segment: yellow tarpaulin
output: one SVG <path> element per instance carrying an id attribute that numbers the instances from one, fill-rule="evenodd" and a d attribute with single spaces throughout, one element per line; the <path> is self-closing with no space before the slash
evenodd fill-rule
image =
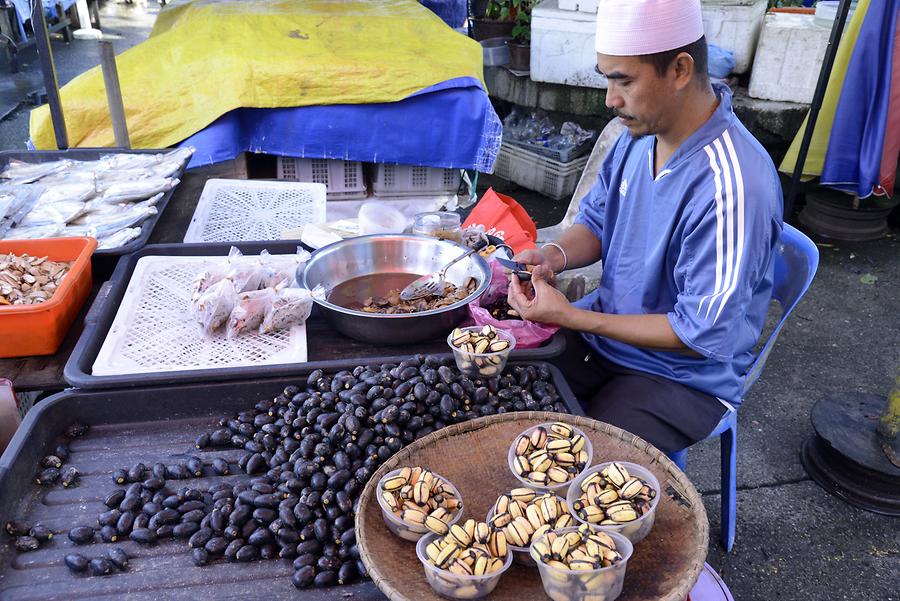
<path id="1" fill-rule="evenodd" d="M 869 5 L 869 0 L 860 0 L 849 23 L 845 27 L 845 32 L 839 44 L 821 108 L 818 115 L 805 162 L 804 162 L 802 175 L 804 180 L 821 175 L 838 104 L 852 53 Z M 779 168 L 782 173 L 792 174 L 795 167 L 803 137 L 808 126 L 808 114 L 794 139 Z"/>
<path id="2" fill-rule="evenodd" d="M 394 102 L 439 82 L 466 76 L 482 80 L 482 46 L 447 27 L 440 18 L 414 0 L 197 0 L 162 10 L 150 38 L 116 57 L 131 144 L 137 148 L 164 148 L 184 140 L 229 111 L 242 107 L 267 108 L 319 105 Z M 100 67 L 81 74 L 61 89 L 61 99 L 71 146 L 102 147 L 115 144 Z M 56 148 L 48 106 L 44 105 L 31 112 L 30 135 L 38 149 Z"/>

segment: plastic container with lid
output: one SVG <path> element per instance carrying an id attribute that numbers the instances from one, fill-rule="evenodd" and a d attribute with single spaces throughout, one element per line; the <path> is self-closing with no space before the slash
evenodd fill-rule
<path id="1" fill-rule="evenodd" d="M 399 210 L 387 204 L 376 201 L 369 201 L 362 204 L 358 214 L 360 235 L 388 233 L 402 233 L 407 228 L 408 222 L 407 217 Z"/>
<path id="2" fill-rule="evenodd" d="M 437 238 L 460 242 L 462 241 L 461 217 L 458 213 L 447 211 L 421 213 L 415 216 L 412 230 L 414 234 L 425 235 Z"/>

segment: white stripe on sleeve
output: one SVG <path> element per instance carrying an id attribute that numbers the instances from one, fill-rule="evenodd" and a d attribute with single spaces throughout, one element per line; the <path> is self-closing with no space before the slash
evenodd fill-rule
<path id="1" fill-rule="evenodd" d="M 708 144 L 704 149 L 709 158 L 710 167 L 715 176 L 716 195 L 715 193 L 717 226 L 716 231 L 716 265 L 715 288 L 712 294 L 716 295 L 720 292 L 722 280 L 723 244 L 723 209 L 722 192 L 721 171 L 717 164 L 715 154 Z M 697 314 L 701 311 L 704 301 L 709 301 L 712 295 L 707 295 L 703 297 L 698 305 Z"/>
<path id="2" fill-rule="evenodd" d="M 717 320 L 723 309 L 725 304 L 736 289 L 741 266 L 744 244 L 744 189 L 741 169 L 736 154 L 731 138 L 727 130 L 726 130 L 723 137 L 733 166 L 737 206 L 736 249 L 736 256 L 734 268 L 734 275 L 730 286 L 725 294 L 722 298 L 714 323 Z"/>

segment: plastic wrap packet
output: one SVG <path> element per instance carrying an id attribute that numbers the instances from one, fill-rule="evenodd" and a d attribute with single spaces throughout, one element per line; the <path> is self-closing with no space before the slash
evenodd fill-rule
<path id="1" fill-rule="evenodd" d="M 46 188 L 39 185 L 0 185 L 0 238 L 23 219 L 30 212 Z"/>
<path id="2" fill-rule="evenodd" d="M 259 290 L 263 279 L 266 275 L 266 271 L 258 256 L 244 257 L 240 250 L 235 247 L 231 247 L 227 261 L 227 275 L 234 283 L 235 290 L 239 293 Z"/>
<path id="3" fill-rule="evenodd" d="M 156 164 L 150 167 L 150 171 L 156 176 L 163 177 L 172 177 L 179 171 L 192 156 L 195 150 L 193 147 L 187 147 L 174 150 L 162 156 L 161 160 Z"/>
<path id="4" fill-rule="evenodd" d="M 299 246 L 295 255 L 273 255 L 264 250 L 260 253 L 260 261 L 264 269 L 264 274 L 260 283 L 260 288 L 292 287 L 296 283 L 295 279 L 297 268 L 309 259 L 310 254 Z"/>
<path id="5" fill-rule="evenodd" d="M 55 237 L 61 235 L 64 231 L 66 227 L 62 224 L 49 224 L 51 225 L 32 227 L 17 227 L 10 229 L 3 234 L 0 234 L 0 239 L 7 240 L 14 240 L 37 239 Z M 74 236 L 75 234 L 68 234 Z"/>
<path id="6" fill-rule="evenodd" d="M 111 215 L 92 213 L 86 214 L 75 221 L 73 225 L 92 229 L 99 238 L 104 238 L 120 231 L 137 225 L 158 212 L 157 207 L 132 207 Z"/>
<path id="7" fill-rule="evenodd" d="M 97 190 L 94 180 L 82 181 L 75 180 L 47 186 L 45 190 L 41 195 L 39 200 L 39 204 L 48 204 L 73 201 L 83 203 L 88 201 L 97 194 Z"/>
<path id="8" fill-rule="evenodd" d="M 238 296 L 231 281 L 227 278 L 219 281 L 208 288 L 197 301 L 192 310 L 192 316 L 200 326 L 201 330 L 206 334 L 211 334 L 228 321 L 237 302 Z"/>
<path id="9" fill-rule="evenodd" d="M 131 210 L 141 210 L 148 209 L 157 205 L 159 201 L 164 195 L 164 193 L 160 193 L 144 201 L 137 203 L 132 203 L 110 204 L 93 201 L 87 203 L 85 209 L 85 215 L 91 216 L 95 218 L 102 216 L 120 215 L 124 212 Z"/>
<path id="10" fill-rule="evenodd" d="M 285 330 L 295 326 L 302 325 L 310 315 L 313 303 L 313 294 L 305 288 L 283 288 L 276 291 L 275 297 L 271 303 L 259 328 L 260 334 L 265 334 Z"/>
<path id="11" fill-rule="evenodd" d="M 98 239 L 98 249 L 102 250 L 119 248 L 130 242 L 140 236 L 142 229 L 141 227 L 134 227 L 132 228 L 127 228 L 104 238 Z"/>
<path id="12" fill-rule="evenodd" d="M 103 164 L 104 169 L 115 170 L 142 169 L 146 169 L 157 163 L 163 155 L 160 153 L 116 153 L 101 156 L 99 162 Z"/>
<path id="13" fill-rule="evenodd" d="M 171 191 L 181 180 L 156 177 L 150 177 L 142 180 L 115 182 L 103 188 L 98 198 L 99 201 L 113 204 L 134 201 L 142 201 L 159 193 Z"/>
<path id="14" fill-rule="evenodd" d="M 38 227 L 51 225 L 55 224 L 64 225 L 77 219 L 85 212 L 85 203 L 79 202 L 58 202 L 56 203 L 44 205 L 40 204 L 34 207 L 19 223 L 16 227 Z"/>
<path id="15" fill-rule="evenodd" d="M 246 292 L 238 294 L 238 299 L 228 319 L 226 327 L 226 337 L 230 340 L 245 332 L 250 332 L 258 330 L 276 296 L 276 291 L 270 288 Z"/>
<path id="16" fill-rule="evenodd" d="M 0 179 L 12 180 L 8 183 L 17 184 L 25 184 L 33 182 L 51 174 L 66 170 L 70 165 L 72 161 L 64 160 L 40 163 L 30 163 L 18 160 L 11 160 L 7 165 L 0 173 Z"/>

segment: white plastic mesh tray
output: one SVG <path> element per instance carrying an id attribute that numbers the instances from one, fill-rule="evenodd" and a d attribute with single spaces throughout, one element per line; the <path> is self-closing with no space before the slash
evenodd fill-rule
<path id="1" fill-rule="evenodd" d="M 211 179 L 207 181 L 184 239 L 185 243 L 196 242 L 201 243 L 269 240 L 279 240 L 283 230 L 309 224 L 322 224 L 326 218 L 326 189 L 324 184 L 250 180 Z"/>
<path id="2" fill-rule="evenodd" d="M 204 270 L 225 262 L 225 257 L 194 257 L 148 256 L 138 261 L 116 316 L 92 368 L 93 375 L 99 376 L 226 368 L 306 362 L 307 358 L 306 333 L 305 326 L 270 334 L 247 333 L 230 340 L 225 339 L 224 328 L 211 337 L 204 336 L 189 314 L 191 288 L 196 275 Z"/>

